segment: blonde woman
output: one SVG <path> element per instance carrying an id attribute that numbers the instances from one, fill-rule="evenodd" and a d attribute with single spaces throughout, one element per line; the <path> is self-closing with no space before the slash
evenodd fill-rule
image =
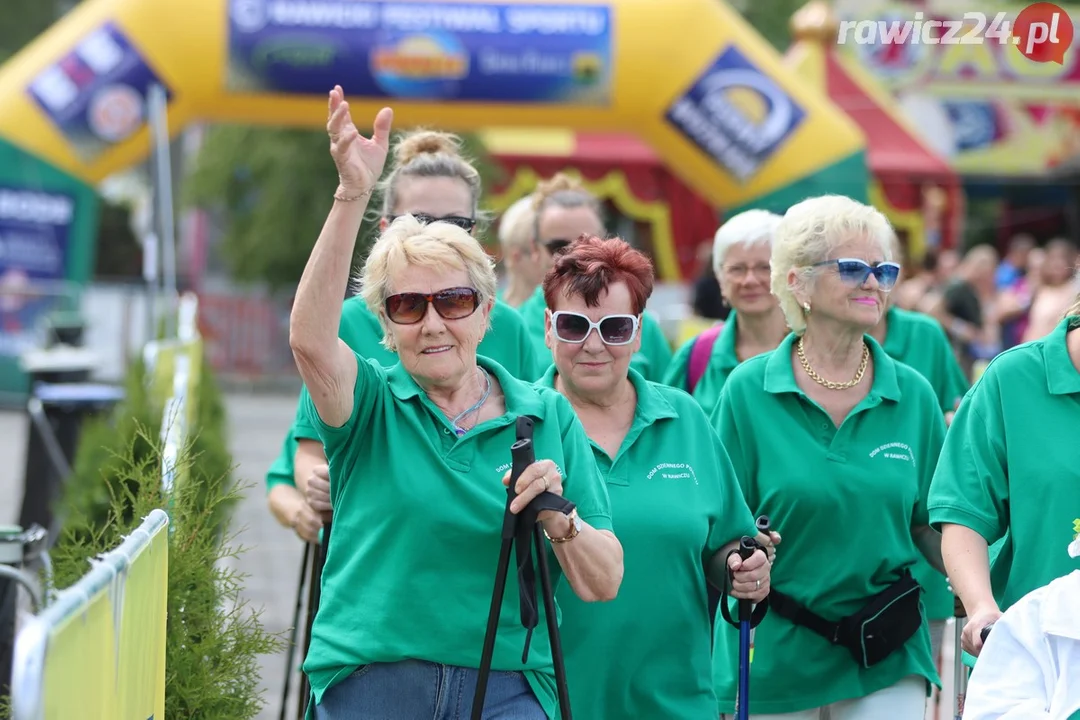
<path id="1" fill-rule="evenodd" d="M 892 260 L 892 229 L 879 211 L 845 197 L 824 195 L 791 206 L 774 232 L 770 285 L 793 332 L 774 351 L 746 360 L 731 372 L 713 420 L 728 451 L 752 514 L 769 516 L 784 541 L 773 568 L 770 617 L 758 628 L 751 684 L 750 717 L 793 720 L 922 719 L 929 683 L 939 683 L 930 650 L 930 639 L 917 585 L 911 574 L 921 554 L 942 571 L 938 536 L 928 526 L 926 495 L 945 431 L 944 419 L 929 383 L 914 370 L 891 359 L 868 333 L 878 324 L 901 267 Z M 716 623 L 713 666 L 721 712 L 731 714 L 735 701 L 738 632 L 724 623 Z"/>
<path id="2" fill-rule="evenodd" d="M 291 315 L 290 342 L 299 371 L 310 393 L 305 409 L 327 450 L 334 525 L 322 577 L 322 593 L 304 669 L 311 680 L 315 718 L 379 717 L 389 720 L 468 715 L 486 625 L 509 476 L 504 470 L 515 438 L 515 417 L 534 416 L 537 460 L 517 480 L 516 514 L 542 491 L 565 496 L 578 506 L 570 515 L 546 510 L 538 519 L 555 545 L 556 566 L 584 601 L 604 601 L 615 597 L 622 577 L 622 549 L 611 530 L 607 495 L 583 430 L 566 398 L 515 379 L 495 362 L 476 355 L 493 307 L 496 282 L 491 258 L 467 231 L 447 221 L 422 223 L 410 215 L 397 218 L 384 231 L 367 257 L 361 279 L 362 295 L 401 361 L 391 369 L 362 359 L 338 338 L 338 324 L 354 246 L 367 203 L 386 160 L 392 112 L 386 108 L 375 117 L 373 139 L 359 136 L 340 86 L 330 92 L 329 145 L 341 179 L 332 207 L 304 271 Z M 527 661 L 521 655 L 526 630 L 515 622 L 518 598 L 507 592 L 485 717 L 554 718 L 557 704 L 550 647 L 545 633 L 534 633 Z"/>

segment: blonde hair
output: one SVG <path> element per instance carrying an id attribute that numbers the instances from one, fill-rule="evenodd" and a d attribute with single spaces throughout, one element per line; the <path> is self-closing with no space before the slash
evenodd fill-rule
<path id="1" fill-rule="evenodd" d="M 449 223 L 435 222 L 425 225 L 409 214 L 394 220 L 374 243 L 362 270 L 360 281 L 360 294 L 368 307 L 377 317 L 383 332 L 382 344 L 392 351 L 396 351 L 384 307 L 385 299 L 393 293 L 392 278 L 399 277 L 411 267 L 463 270 L 468 274 L 470 284 L 479 292 L 481 305 L 495 297 L 497 283 L 493 260 L 474 237 L 463 229 Z"/>
<path id="2" fill-rule="evenodd" d="M 506 252 L 512 249 L 526 247 L 530 245 L 533 239 L 533 228 L 535 221 L 534 199 L 532 195 L 527 195 L 514 202 L 508 209 L 504 211 L 499 221 L 498 238 L 502 250 Z"/>
<path id="3" fill-rule="evenodd" d="M 751 247 L 758 245 L 772 245 L 774 233 L 781 219 L 780 215 L 760 209 L 753 209 L 734 215 L 723 223 L 715 233 L 712 253 L 713 271 L 718 277 L 727 252 L 736 245 Z"/>
<path id="4" fill-rule="evenodd" d="M 797 292 L 811 292 L 816 263 L 825 261 L 836 247 L 855 238 L 864 236 L 876 241 L 886 261 L 893 261 L 893 244 L 894 230 L 883 214 L 874 208 L 844 196 L 824 195 L 799 202 L 788 209 L 775 231 L 771 259 L 771 291 L 777 298 L 788 325 L 797 336 L 806 330 L 805 310 L 797 300 Z M 797 270 L 795 281 L 789 285 L 788 276 L 791 270 Z"/>
<path id="5" fill-rule="evenodd" d="M 1064 317 L 1080 317 L 1080 294 L 1079 292 L 1073 304 L 1068 308 L 1064 314 Z"/>
<path id="6" fill-rule="evenodd" d="M 572 208 L 585 207 L 593 211 L 598 218 L 602 217 L 600 204 L 596 197 L 590 193 L 575 179 L 564 173 L 559 172 L 549 179 L 540 183 L 533 194 L 534 224 L 533 230 L 535 238 L 539 238 L 539 223 L 544 210 L 550 207 Z M 577 238 L 566 238 L 571 241 Z"/>
<path id="7" fill-rule="evenodd" d="M 389 217 L 395 214 L 398 182 L 405 177 L 448 178 L 460 179 L 469 187 L 473 217 L 479 219 L 479 204 L 482 191 L 480 173 L 461 153 L 462 141 L 457 135 L 429 130 L 417 130 L 401 136 L 393 150 L 393 170 L 379 185 L 383 200 L 382 217 Z"/>

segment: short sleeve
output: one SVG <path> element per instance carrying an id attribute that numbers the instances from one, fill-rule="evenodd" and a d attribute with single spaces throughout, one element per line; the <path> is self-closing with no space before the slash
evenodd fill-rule
<path id="1" fill-rule="evenodd" d="M 560 394 L 558 405 L 564 464 L 564 496 L 575 504 L 579 517 L 595 529 L 613 531 L 610 504 L 607 488 L 584 429 L 567 401 Z"/>
<path id="2" fill-rule="evenodd" d="M 977 531 L 990 545 L 1002 537 L 1008 524 L 1007 510 L 1009 490 L 1006 466 L 1006 451 L 999 392 L 991 377 L 984 376 L 963 400 L 947 433 L 930 489 L 928 502 L 930 522 L 939 532 L 942 524 L 956 524 Z"/>
<path id="3" fill-rule="evenodd" d="M 918 497 L 913 510 L 912 525 L 916 527 L 929 525 L 928 496 L 946 434 L 946 428 L 943 413 L 938 412 L 938 402 L 927 382 L 925 399 L 921 403 L 922 407 L 918 411 L 920 416 L 927 417 L 923 427 L 925 431 L 920 455 L 918 471 L 919 476 Z"/>
<path id="4" fill-rule="evenodd" d="M 312 399 L 306 388 L 302 393 L 302 408 L 298 413 L 313 427 L 318 439 L 323 442 L 327 458 L 333 463 L 336 459 L 340 462 L 342 454 L 348 449 L 352 436 L 365 434 L 367 424 L 372 416 L 375 401 L 387 385 L 387 380 L 384 369 L 374 360 L 365 360 L 354 352 L 357 368 L 357 374 L 353 389 L 353 403 L 351 415 L 339 428 L 325 424 L 319 416 Z"/>
<path id="5" fill-rule="evenodd" d="M 717 434 L 710 429 L 709 434 L 713 439 L 716 468 L 714 475 L 717 479 L 718 512 L 710 526 L 709 533 L 704 550 L 703 564 L 708 568 L 708 562 L 716 552 L 726 544 L 743 536 L 754 537 L 757 533 L 755 520 L 748 506 L 726 450 Z"/>
<path id="6" fill-rule="evenodd" d="M 752 511 L 757 504 L 757 498 L 754 489 L 753 475 L 755 471 L 752 450 L 741 435 L 732 395 L 736 391 L 729 379 L 721 394 L 720 401 L 713 410 L 710 422 L 717 433 L 729 459 L 732 469 L 746 502 Z"/>
<path id="7" fill-rule="evenodd" d="M 297 441 L 291 431 L 286 434 L 281 451 L 268 470 L 266 476 L 266 488 L 268 492 L 278 485 L 287 485 L 295 487 L 294 470 L 294 461 L 297 445 Z"/>
<path id="8" fill-rule="evenodd" d="M 301 388 L 291 431 L 291 435 L 297 440 L 311 440 L 322 441 L 309 414 L 309 409 L 314 410 L 306 385 Z"/>
<path id="9" fill-rule="evenodd" d="M 689 362 L 697 337 L 697 335 L 686 342 L 674 353 L 663 378 L 663 383 L 681 390 L 688 391 L 689 371 Z"/>

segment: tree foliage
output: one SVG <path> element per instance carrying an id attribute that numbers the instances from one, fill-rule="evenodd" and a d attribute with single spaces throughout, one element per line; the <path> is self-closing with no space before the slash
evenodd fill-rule
<path id="1" fill-rule="evenodd" d="M 338 180 L 325 131 L 222 125 L 211 128 L 184 183 L 184 202 L 209 211 L 222 231 L 222 254 L 234 279 L 246 282 L 265 283 L 272 289 L 292 288 L 297 283 L 330 208 Z M 497 177 L 498 169 L 474 136 L 464 136 L 464 152 L 476 162 L 486 185 Z M 363 226 L 357 248 L 358 260 L 373 240 L 378 225 L 371 220 Z"/>

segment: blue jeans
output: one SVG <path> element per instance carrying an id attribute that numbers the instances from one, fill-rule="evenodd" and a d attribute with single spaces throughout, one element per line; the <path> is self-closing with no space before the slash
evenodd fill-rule
<path id="1" fill-rule="evenodd" d="M 470 720 L 478 670 L 414 660 L 390 663 L 375 663 L 362 666 L 341 682 L 326 691 L 320 704 L 315 707 L 315 720 Z M 484 720 L 547 720 L 546 715 L 521 672 L 490 671 L 483 714 Z"/>

